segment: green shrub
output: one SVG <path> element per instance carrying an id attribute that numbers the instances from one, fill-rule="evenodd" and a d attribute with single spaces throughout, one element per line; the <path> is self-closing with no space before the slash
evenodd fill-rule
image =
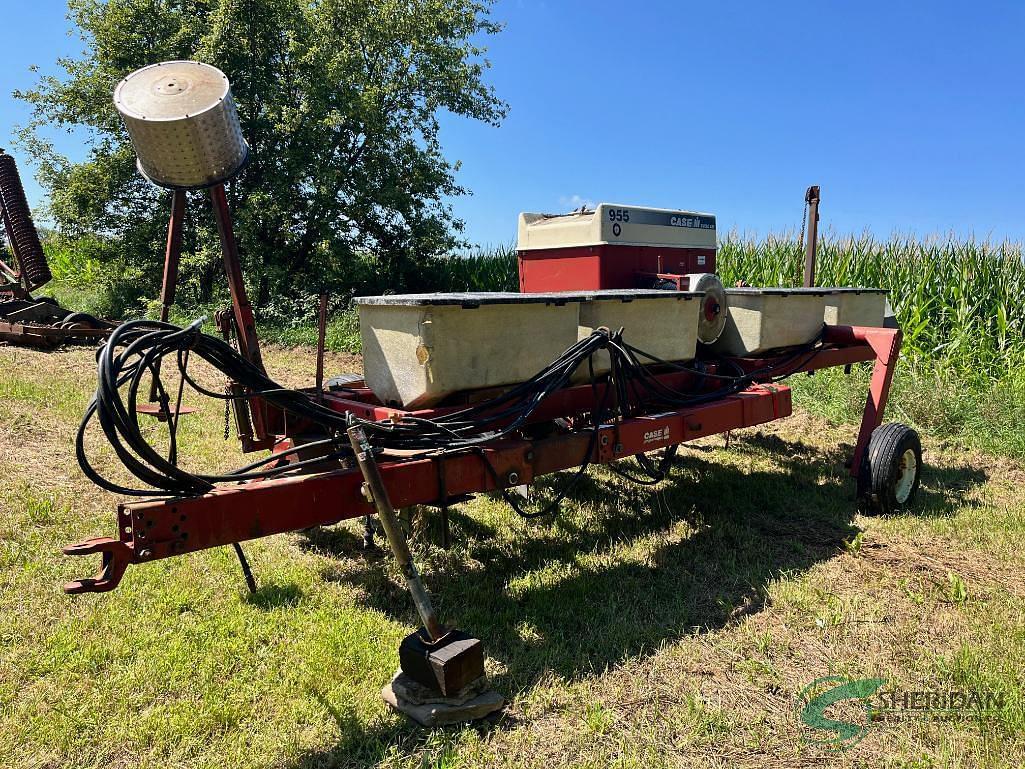
<path id="1" fill-rule="evenodd" d="M 113 251 L 113 245 L 99 236 L 88 236 L 72 239 L 55 234 L 45 239 L 44 248 L 53 277 L 52 281 L 36 293 L 41 296 L 50 295 L 67 308 L 104 317 L 119 318 L 133 314 L 141 314 L 142 308 L 139 302 L 139 285 L 143 278 L 142 271 L 130 266 Z"/>

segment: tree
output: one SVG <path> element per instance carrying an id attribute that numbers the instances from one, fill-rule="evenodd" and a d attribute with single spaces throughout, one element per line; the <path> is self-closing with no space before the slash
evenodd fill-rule
<path id="1" fill-rule="evenodd" d="M 69 0 L 69 15 L 86 46 L 81 57 L 58 60 L 64 75 L 41 78 L 34 89 L 14 94 L 32 105 L 32 121 L 19 133 L 22 145 L 38 164 L 40 181 L 49 194 L 48 215 L 63 234 L 101 234 L 109 244 L 108 254 L 147 275 L 149 296 L 156 292 L 169 195 L 148 184 L 136 173 L 132 148 L 111 99 L 118 80 L 138 67 L 164 60 L 193 59 L 213 64 L 228 74 L 253 159 L 229 190 L 241 252 L 258 304 L 307 286 L 340 287 L 373 277 L 371 290 L 410 288 L 432 259 L 459 244 L 462 228 L 445 199 L 467 192 L 453 178 L 457 166 L 443 157 L 437 119 L 442 110 L 497 126 L 508 109 L 483 80 L 489 64 L 479 40 L 501 28 L 489 18 L 491 0 Z M 216 233 L 204 206 L 191 204 L 182 277 L 206 300 L 218 269 Z M 86 162 L 69 163 L 40 134 L 43 126 L 85 130 L 89 147 Z"/>

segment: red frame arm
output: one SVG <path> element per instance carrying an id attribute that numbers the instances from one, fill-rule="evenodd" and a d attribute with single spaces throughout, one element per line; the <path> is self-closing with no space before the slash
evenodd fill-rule
<path id="1" fill-rule="evenodd" d="M 871 433 L 881 422 L 900 347 L 901 333 L 898 329 L 843 327 L 826 327 L 824 347 L 804 358 L 735 359 L 749 372 L 766 370 L 764 383 L 699 406 L 624 419 L 600 426 L 594 450 L 588 458 L 593 428 L 579 422 L 567 432 L 533 440 L 509 439 L 491 443 L 481 450 L 424 458 L 382 457 L 380 469 L 395 507 L 438 503 L 443 492 L 449 498 L 528 483 L 542 475 L 579 466 L 585 460 L 604 463 L 707 436 L 764 423 L 792 414 L 791 388 L 767 381 L 799 372 L 874 360 L 872 381 L 850 471 L 858 478 Z M 77 580 L 64 588 L 69 592 L 98 592 L 115 588 L 128 565 L 372 514 L 374 509 L 361 494 L 362 476 L 356 467 L 226 485 L 198 497 L 150 500 L 121 504 L 118 514 L 119 539 L 99 538 L 65 550 L 68 555 L 104 553 L 104 567 L 96 579 Z M 565 389 L 543 402 L 533 417 L 535 421 L 568 418 L 594 409 L 594 393 L 590 385 Z M 369 391 L 357 388 L 348 398 L 325 394 L 325 404 L 340 412 L 351 411 L 364 418 L 381 419 L 408 413 L 371 403 Z M 665 384 L 678 387 L 694 374 L 677 371 L 656 375 Z M 290 439 L 283 435 L 278 446 L 290 446 Z M 301 425 L 288 424 L 289 432 L 301 429 Z M 449 409 L 413 413 L 431 415 Z"/>

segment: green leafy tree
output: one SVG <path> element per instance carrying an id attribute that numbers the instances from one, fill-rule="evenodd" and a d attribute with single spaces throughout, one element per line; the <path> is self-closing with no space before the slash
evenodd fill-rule
<path id="1" fill-rule="evenodd" d="M 479 40 L 500 30 L 489 15 L 492 0 L 69 0 L 69 16 L 85 44 L 81 57 L 60 59 L 61 77 L 41 77 L 34 89 L 14 94 L 32 105 L 32 119 L 18 137 L 38 165 L 40 181 L 49 194 L 48 214 L 64 237 L 90 234 L 104 237 L 107 257 L 138 278 L 141 294 L 155 295 L 170 195 L 145 182 L 135 170 L 133 149 L 111 100 L 116 82 L 138 67 L 163 60 L 193 59 L 213 64 L 228 74 L 252 155 L 251 163 L 229 189 L 242 255 L 258 304 L 279 296 L 294 296 L 302 286 L 373 290 L 429 286 L 431 261 L 460 243 L 461 224 L 445 200 L 466 192 L 453 178 L 458 166 L 443 157 L 437 116 L 444 111 L 497 126 L 508 109 L 483 80 L 488 63 Z M 208 300 L 219 269 L 217 238 L 206 205 L 191 204 L 182 277 L 199 301 Z M 43 135 L 54 127 L 72 129 L 89 144 L 86 162 L 72 163 L 58 153 Z"/>

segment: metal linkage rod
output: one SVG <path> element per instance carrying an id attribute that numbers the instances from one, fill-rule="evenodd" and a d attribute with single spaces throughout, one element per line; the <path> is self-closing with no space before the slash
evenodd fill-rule
<path id="1" fill-rule="evenodd" d="M 433 642 L 443 637 L 446 631 L 437 618 L 429 597 L 414 563 L 405 537 L 390 501 L 388 493 L 365 432 L 360 425 L 352 423 L 347 431 L 358 464 L 365 480 L 365 493 L 375 506 L 394 556 L 404 576 L 418 613 Z"/>

